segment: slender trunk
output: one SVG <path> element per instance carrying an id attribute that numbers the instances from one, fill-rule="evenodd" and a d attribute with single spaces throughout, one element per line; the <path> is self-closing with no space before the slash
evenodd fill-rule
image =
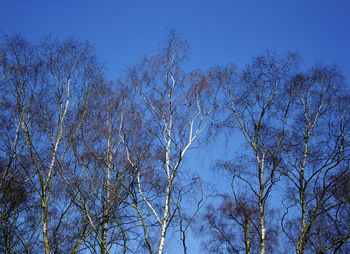
<path id="1" fill-rule="evenodd" d="M 136 209 L 138 214 L 141 221 L 143 230 L 146 243 L 148 249 L 150 254 L 152 254 L 154 253 L 152 247 L 149 237 L 148 230 L 147 231 L 147 226 L 142 213 L 139 206 L 138 207 L 138 203 L 136 202 L 137 206 L 136 204 Z"/>
<path id="2" fill-rule="evenodd" d="M 43 212 L 42 225 L 43 235 L 45 254 L 49 254 L 50 252 L 49 236 L 48 229 L 48 202 L 51 190 L 51 185 L 53 181 L 54 175 L 55 165 L 58 148 L 62 137 L 63 127 L 63 119 L 62 119 L 60 124 L 58 137 L 57 137 L 53 152 L 51 158 L 51 160 L 47 176 L 47 177 L 44 183 L 43 181 L 40 182 L 42 190 L 42 208 Z"/>
<path id="3" fill-rule="evenodd" d="M 265 231 L 266 233 L 265 226 L 265 218 L 264 197 L 265 186 L 264 183 L 264 160 L 265 154 L 263 154 L 261 160 L 258 157 L 259 171 L 259 214 L 260 234 L 260 248 L 261 248 L 260 252 L 261 254 L 265 254 L 265 237 L 266 239 Z"/>
<path id="4" fill-rule="evenodd" d="M 107 246 L 107 236 L 109 220 L 109 213 L 110 191 L 110 178 L 112 166 L 112 155 L 113 157 L 112 150 L 111 142 L 112 136 L 112 127 L 110 122 L 107 123 L 108 127 L 107 144 L 106 166 L 106 170 L 105 189 L 105 193 L 102 195 L 105 195 L 104 199 L 103 210 L 102 226 L 101 249 L 101 254 L 103 254 L 108 253 Z"/>
<path id="5" fill-rule="evenodd" d="M 306 216 L 307 208 L 306 210 L 305 195 L 306 195 L 305 190 L 306 186 L 305 185 L 305 170 L 307 161 L 307 157 L 309 146 L 309 142 L 310 134 L 309 130 L 306 131 L 303 155 L 303 159 L 301 164 L 299 178 L 299 193 L 301 212 L 301 229 L 299 235 L 297 244 L 296 249 L 297 254 L 303 254 L 305 250 L 306 241 L 307 235 L 307 224 L 306 220 L 307 220 Z"/>
<path id="6" fill-rule="evenodd" d="M 45 254 L 50 254 L 49 234 L 48 231 L 48 201 L 46 197 L 42 197 L 42 208 L 43 212 L 42 223 L 42 231 L 44 243 L 44 250 Z"/>
<path id="7" fill-rule="evenodd" d="M 245 251 L 246 249 L 245 253 L 247 254 L 250 254 L 251 252 L 251 244 L 250 227 L 250 222 L 248 219 L 244 221 L 244 237 Z"/>
<path id="8" fill-rule="evenodd" d="M 168 125 L 164 125 L 167 133 L 167 140 L 165 152 L 165 164 L 167 176 L 167 184 L 165 200 L 164 207 L 164 212 L 163 217 L 161 223 L 161 232 L 159 244 L 158 249 L 158 254 L 163 254 L 164 250 L 165 243 L 169 217 L 170 217 L 170 202 L 171 196 L 172 182 L 174 174 L 171 169 L 170 160 L 171 153 L 172 131 L 173 119 L 172 96 L 172 91 L 171 88 L 168 95 L 169 99 L 169 116 Z"/>
<path id="9" fill-rule="evenodd" d="M 168 184 L 167 186 L 165 202 L 164 211 L 163 217 L 161 225 L 161 233 L 158 250 L 158 254 L 163 254 L 164 250 L 165 243 L 167 230 L 168 223 L 170 215 L 170 203 L 171 193 L 172 179 L 168 180 Z"/>
<path id="10" fill-rule="evenodd" d="M 10 234 L 11 234 L 9 224 L 9 219 L 7 213 L 5 216 L 1 217 L 1 223 L 3 238 L 3 242 L 4 246 L 3 249 L 5 253 L 6 254 L 10 254 L 11 252 L 11 246 L 10 241 L 11 237 Z"/>
<path id="11" fill-rule="evenodd" d="M 179 215 L 179 219 L 180 233 L 180 238 L 182 243 L 183 249 L 183 254 L 187 254 L 186 236 L 186 229 L 183 229 L 183 218 L 182 214 L 181 209 L 178 205 L 177 207 Z"/>
<path id="12" fill-rule="evenodd" d="M 86 232 L 83 232 L 83 235 L 82 235 L 80 240 L 75 244 L 70 254 L 77 254 L 79 251 L 79 249 L 82 244 L 88 235 Z"/>
<path id="13" fill-rule="evenodd" d="M 101 254 L 103 254 L 108 253 L 107 248 L 107 237 L 109 221 L 109 206 L 108 202 L 109 198 L 109 191 L 108 191 L 105 193 L 106 197 L 105 203 L 103 206 L 102 224 L 101 237 Z M 106 187 L 107 189 L 109 184 L 109 180 L 106 180 Z M 109 179 L 108 177 L 107 179 Z"/>

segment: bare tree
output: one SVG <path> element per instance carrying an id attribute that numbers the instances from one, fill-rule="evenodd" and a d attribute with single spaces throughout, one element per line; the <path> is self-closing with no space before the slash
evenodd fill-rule
<path id="1" fill-rule="evenodd" d="M 176 186 L 180 184 L 181 166 L 189 150 L 206 130 L 212 121 L 211 117 L 216 107 L 216 97 L 218 89 L 215 85 L 214 78 L 214 73 L 205 73 L 198 71 L 186 75 L 181 68 L 181 64 L 187 59 L 188 45 L 172 31 L 165 46 L 157 56 L 146 58 L 138 65 L 132 68 L 129 77 L 129 82 L 134 88 L 133 96 L 135 95 L 134 103 L 136 107 L 130 113 L 134 115 L 134 123 L 124 122 L 120 130 L 120 137 L 124 145 L 129 163 L 132 167 L 136 176 L 136 184 L 133 196 L 133 205 L 136 210 L 142 224 L 146 245 L 149 252 L 154 253 L 154 241 L 158 242 L 156 249 L 158 254 L 164 253 L 167 233 L 178 211 L 178 195 L 182 195 L 177 190 Z M 130 133 L 136 134 L 137 139 L 130 137 Z"/>
<path id="2" fill-rule="evenodd" d="M 280 160 L 279 155 L 279 150 L 283 147 L 285 125 L 288 121 L 290 106 L 290 99 L 282 100 L 286 95 L 286 88 L 289 81 L 298 64 L 298 57 L 294 54 L 289 54 L 285 57 L 280 58 L 268 51 L 266 55 L 261 55 L 255 58 L 252 64 L 247 66 L 242 72 L 236 82 L 232 82 L 228 88 L 229 100 L 226 105 L 230 113 L 224 125 L 238 128 L 243 136 L 248 145 L 250 154 L 245 154 L 240 164 L 239 161 L 231 163 L 224 162 L 219 164 L 225 168 L 229 169 L 235 178 L 248 187 L 256 199 L 256 203 L 259 209 L 259 223 L 260 253 L 264 254 L 266 249 L 266 206 L 272 190 L 279 178 L 278 172 Z"/>
<path id="3" fill-rule="evenodd" d="M 338 220 L 338 212 L 346 210 L 349 205 L 334 198 L 335 190 L 342 186 L 342 178 L 346 176 L 349 166 L 349 141 L 348 123 L 349 109 L 346 102 L 346 92 L 343 88 L 343 76 L 336 67 L 317 65 L 308 72 L 297 75 L 293 81 L 293 87 L 296 100 L 293 106 L 293 119 L 290 123 L 288 140 L 289 144 L 283 159 L 286 175 L 290 184 L 287 197 L 286 208 L 282 223 L 283 229 L 290 241 L 295 245 L 296 253 L 304 253 L 310 251 L 320 253 L 324 253 L 331 250 L 335 250 L 349 238 L 349 231 L 347 226 L 337 232 L 340 223 L 345 223 Z M 322 233 L 323 240 L 317 243 L 317 234 L 320 238 Z M 333 234 L 331 238 L 325 236 Z"/>
<path id="4" fill-rule="evenodd" d="M 259 220 L 259 212 L 254 202 L 252 202 L 253 197 L 245 197 L 242 193 L 239 196 L 235 195 L 233 197 L 226 195 L 221 196 L 221 201 L 218 207 L 213 205 L 207 206 L 203 220 L 203 224 L 201 227 L 201 232 L 206 234 L 208 237 L 203 240 L 204 248 L 211 253 L 244 253 L 246 254 L 255 253 L 259 244 L 259 232 L 258 228 Z"/>
<path id="5" fill-rule="evenodd" d="M 30 204 L 32 200 L 31 190 L 30 186 L 26 183 L 26 175 L 22 172 L 22 167 L 26 167 L 26 157 L 23 152 L 23 139 L 20 132 L 19 120 L 16 114 L 15 105 L 10 88 L 7 84 L 7 68 L 5 64 L 7 53 L 6 43 L 2 43 L 0 47 L 0 140 L 0 231 L 0 252 L 5 253 L 11 253 L 15 252 L 30 253 L 30 247 L 33 247 L 33 237 L 27 233 L 31 227 L 31 223 L 24 218 L 29 218 L 33 210 Z M 35 225 L 35 220 L 32 218 L 33 225 Z"/>
<path id="6" fill-rule="evenodd" d="M 37 207 L 33 204 L 34 196 L 32 195 L 33 189 L 28 180 L 28 176 L 25 172 L 31 167 L 28 161 L 28 155 L 25 151 L 25 144 L 23 136 L 21 132 L 19 116 L 17 110 L 13 87 L 13 83 L 18 81 L 19 75 L 25 76 L 26 69 L 19 64 L 20 60 L 29 69 L 33 66 L 29 60 L 31 56 L 27 50 L 29 45 L 17 37 L 4 37 L 0 47 L 0 91 L 1 95 L 0 102 L 0 122 L 1 126 L 0 135 L 1 150 L 0 154 L 0 167 L 1 176 L 0 180 L 1 204 L 1 239 L 2 245 L 1 251 L 5 253 L 11 253 L 15 252 L 28 253 L 35 251 L 37 246 L 36 242 L 38 236 L 36 228 L 36 224 L 39 218 L 35 215 Z"/>
<path id="7" fill-rule="evenodd" d="M 74 161 L 76 164 L 76 168 L 73 173 L 73 181 L 71 176 L 65 176 L 66 182 L 70 187 L 70 194 L 74 203 L 79 208 L 81 216 L 87 221 L 89 234 L 81 244 L 97 253 L 110 253 L 120 249 L 125 254 L 131 247 L 126 244 L 132 239 L 127 230 L 135 226 L 128 204 L 128 197 L 133 178 L 118 134 L 120 126 L 120 115 L 125 109 L 128 95 L 123 91 L 122 87 L 118 88 L 113 84 L 100 80 L 93 90 L 86 106 L 88 109 L 86 113 L 85 120 L 73 141 Z"/>
<path id="8" fill-rule="evenodd" d="M 86 90 L 94 81 L 96 70 L 95 58 L 91 53 L 91 48 L 87 45 L 74 40 L 68 40 L 61 44 L 47 39 L 40 45 L 35 47 L 18 37 L 13 37 L 6 42 L 6 53 L 3 58 L 4 78 L 11 90 L 16 107 L 16 116 L 25 144 L 31 167 L 25 169 L 29 181 L 39 197 L 41 208 L 41 227 L 45 253 L 51 253 L 50 237 L 57 231 L 63 218 L 70 206 L 62 209 L 63 202 L 57 203 L 56 209 L 49 209 L 55 205 L 50 202 L 56 182 L 59 167 L 64 164 L 65 156 L 68 150 L 70 137 L 75 133 L 79 125 L 81 115 L 77 110 L 85 98 L 84 94 Z M 62 212 L 57 221 L 55 222 L 49 218 L 54 210 Z M 74 125 L 70 125 L 72 119 L 78 120 Z M 55 227 L 53 223 L 58 223 Z"/>
<path id="9" fill-rule="evenodd" d="M 199 147 L 223 129 L 238 130 L 244 144 L 232 160 L 223 160 L 216 164 L 231 181 L 232 193 L 219 195 L 218 203 L 207 206 L 202 222 L 201 232 L 207 232 L 205 248 L 212 253 L 277 253 L 280 239 L 288 248 L 293 245 L 296 253 L 347 253 L 350 249 L 350 199 L 349 195 L 350 173 L 350 96 L 344 85 L 344 78 L 337 67 L 317 65 L 307 72 L 298 71 L 300 58 L 293 53 L 280 57 L 270 52 L 256 57 L 251 63 L 238 72 L 234 66 L 218 67 L 203 71 L 185 71 L 189 48 L 187 43 L 172 31 L 163 47 L 153 57 L 146 57 L 127 72 L 127 76 L 115 82 L 107 82 L 91 46 L 75 39 L 69 39 L 63 42 L 47 39 L 35 45 L 17 36 L 5 37 L 0 47 L 0 252 L 5 253 L 129 253 L 145 252 L 163 254 L 174 245 L 180 246 L 184 254 L 188 252 L 188 234 L 206 200 L 206 190 L 200 178 L 186 163 L 192 149 Z M 285 206 L 279 226 L 285 237 L 279 237 L 274 201 Z M 271 199 L 278 187 L 287 190 L 283 200 Z"/>

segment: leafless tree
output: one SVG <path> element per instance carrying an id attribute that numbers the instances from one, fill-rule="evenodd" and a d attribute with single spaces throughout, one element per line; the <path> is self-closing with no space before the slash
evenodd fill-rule
<path id="1" fill-rule="evenodd" d="M 87 223 L 89 233 L 81 244 L 97 253 L 110 253 L 115 251 L 120 248 L 124 254 L 132 247 L 127 245 L 132 236 L 126 231 L 137 225 L 129 211 L 128 198 L 133 179 L 133 175 L 128 164 L 119 136 L 120 120 L 121 113 L 125 111 L 128 106 L 127 101 L 128 94 L 123 89 L 117 88 L 115 84 L 100 80 L 93 90 L 86 106 L 88 109 L 86 113 L 85 120 L 73 141 L 74 161 L 77 165 L 73 175 L 65 177 L 67 183 L 70 187 L 70 194 L 74 203 L 79 209 L 81 215 Z M 72 182 L 72 176 L 75 178 Z"/>
<path id="2" fill-rule="evenodd" d="M 200 233 L 207 233 L 205 248 L 211 253 L 277 253 L 280 241 L 289 247 L 294 246 L 296 253 L 347 253 L 350 249 L 350 199 L 349 195 L 350 173 L 350 92 L 344 88 L 344 78 L 339 69 L 333 66 L 316 65 L 308 71 L 299 71 L 300 58 L 292 53 L 282 57 L 270 52 L 256 57 L 250 64 L 239 70 L 232 65 L 206 70 L 185 71 L 190 48 L 185 41 L 172 31 L 164 45 L 155 56 L 145 58 L 129 69 L 126 76 L 115 82 L 108 82 L 90 44 L 73 39 L 60 42 L 49 38 L 35 45 L 18 36 L 9 36 L 2 39 L 0 49 L 0 253 L 11 253 L 137 253 L 144 252 L 163 254 L 174 245 L 181 248 L 183 254 L 188 252 L 188 233 L 197 220 L 206 200 L 206 188 L 200 178 L 185 162 L 193 149 L 198 147 L 223 130 L 238 131 L 243 140 L 240 151 L 228 160 L 219 161 L 216 165 L 231 182 L 232 193 L 217 195 L 217 202 L 206 207 Z M 276 225 L 278 211 L 272 201 L 280 202 L 284 207 L 279 229 Z M 283 200 L 270 198 L 278 190 L 286 190 Z"/>
<path id="3" fill-rule="evenodd" d="M 238 129 L 243 136 L 248 145 L 249 149 L 244 155 L 240 161 L 236 155 L 236 161 L 230 162 L 221 162 L 221 167 L 228 169 L 235 178 L 248 187 L 256 199 L 256 204 L 259 209 L 259 221 L 260 253 L 264 254 L 266 249 L 266 206 L 273 188 L 279 180 L 279 166 L 280 162 L 279 151 L 283 146 L 285 124 L 288 122 L 291 99 L 281 100 L 286 97 L 287 85 L 298 65 L 298 57 L 294 54 L 289 54 L 285 57 L 279 57 L 269 51 L 265 55 L 261 55 L 255 58 L 251 65 L 246 66 L 239 75 L 238 79 L 227 86 L 228 99 L 225 106 L 230 112 L 224 124 L 229 127 L 231 126 Z"/>
<path id="4" fill-rule="evenodd" d="M 246 254 L 255 253 L 259 244 L 259 232 L 258 228 L 259 220 L 259 213 L 258 209 L 252 200 L 254 199 L 246 197 L 241 193 L 239 196 L 235 195 L 232 197 L 228 195 L 222 195 L 219 206 L 209 205 L 206 209 L 203 220 L 203 224 L 201 227 L 201 232 L 205 233 L 208 237 L 202 239 L 205 249 L 211 253 L 244 253 Z"/>
<path id="5" fill-rule="evenodd" d="M 164 253 L 166 245 L 166 236 L 179 209 L 179 197 L 181 188 L 177 187 L 180 183 L 183 174 L 181 166 L 191 147 L 193 147 L 212 122 L 211 116 L 216 108 L 216 96 L 218 92 L 214 73 L 197 71 L 187 74 L 182 70 L 181 66 L 188 57 L 188 45 L 172 31 L 165 45 L 158 54 L 150 58 L 146 58 L 130 70 L 128 81 L 133 87 L 135 109 L 130 113 L 134 115 L 134 124 L 124 122 L 120 130 L 120 137 L 124 145 L 129 163 L 136 175 L 136 184 L 133 196 L 133 205 L 136 210 L 142 224 L 146 246 L 150 253 L 154 253 L 156 248 L 158 254 Z M 129 138 L 132 130 L 138 139 Z M 155 248 L 155 241 L 159 242 Z"/>
<path id="6" fill-rule="evenodd" d="M 25 151 L 29 159 L 29 167 L 24 169 L 27 176 L 27 180 L 35 190 L 40 203 L 42 237 L 45 253 L 51 253 L 56 233 L 64 228 L 60 228 L 62 221 L 70 207 L 69 203 L 60 202 L 56 203 L 51 202 L 53 195 L 59 199 L 59 192 L 52 192 L 56 188 L 58 171 L 64 163 L 65 156 L 69 148 L 70 137 L 76 133 L 83 115 L 78 110 L 85 98 L 85 93 L 94 82 L 95 74 L 98 70 L 95 58 L 89 45 L 73 40 L 68 40 L 62 43 L 55 42 L 49 39 L 37 46 L 32 45 L 17 36 L 8 39 L 5 46 L 2 64 L 4 76 L 3 81 L 7 83 L 12 96 L 11 100 L 16 106 L 16 117 L 18 129 L 21 134 L 26 145 Z M 56 216 L 57 220 L 53 220 L 55 213 L 61 213 Z M 61 243 L 60 246 L 65 248 L 68 246 Z"/>
<path id="7" fill-rule="evenodd" d="M 343 189 L 343 177 L 345 180 L 349 167 L 349 131 L 348 122 L 349 116 L 348 93 L 343 86 L 343 77 L 341 73 L 336 67 L 317 65 L 308 72 L 297 74 L 292 83 L 296 100 L 293 106 L 293 120 L 289 123 L 288 138 L 289 145 L 283 157 L 285 172 L 290 184 L 285 205 L 286 209 L 282 223 L 283 229 L 290 241 L 294 244 L 296 253 L 314 252 L 323 253 L 333 250 L 334 252 L 349 239 L 349 226 L 344 226 L 339 230 L 340 225 L 349 218 L 345 211 L 348 210 L 349 203 L 341 201 L 337 198 L 338 191 Z M 340 220 L 338 216 L 342 210 L 345 217 Z"/>

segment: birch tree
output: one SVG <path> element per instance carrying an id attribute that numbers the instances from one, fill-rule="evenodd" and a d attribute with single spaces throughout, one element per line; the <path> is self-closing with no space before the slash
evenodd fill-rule
<path id="1" fill-rule="evenodd" d="M 202 240 L 202 243 L 205 249 L 210 253 L 243 253 L 248 254 L 255 253 L 258 247 L 260 241 L 258 232 L 259 216 L 258 208 L 256 206 L 254 202 L 252 202 L 253 197 L 245 197 L 241 193 L 239 196 L 235 195 L 234 196 L 224 195 L 221 196 L 220 204 L 217 206 L 211 205 L 207 206 L 206 210 L 203 217 L 203 222 L 200 230 L 201 234 L 205 235 Z"/>
<path id="2" fill-rule="evenodd" d="M 176 203 L 178 193 L 176 186 L 180 184 L 180 179 L 183 174 L 182 165 L 191 147 L 198 143 L 200 137 L 204 135 L 212 121 L 211 117 L 216 108 L 216 96 L 218 92 L 215 80 L 214 73 L 206 73 L 198 71 L 187 74 L 182 70 L 181 66 L 188 57 L 188 45 L 172 31 L 164 47 L 157 55 L 145 59 L 138 65 L 132 68 L 130 72 L 128 82 L 133 86 L 136 106 L 130 113 L 134 115 L 134 125 L 124 121 L 119 134 L 124 145 L 128 161 L 135 173 L 136 178 L 134 193 L 132 197 L 134 207 L 140 219 L 142 225 L 146 247 L 149 253 L 165 253 L 167 236 L 178 210 Z M 137 139 L 130 137 L 130 133 L 136 134 Z"/>
<path id="3" fill-rule="evenodd" d="M 19 37 L 13 37 L 6 42 L 6 52 L 3 63 L 6 83 L 12 88 L 13 100 L 16 106 L 16 117 L 29 159 L 29 167 L 24 170 L 31 185 L 35 190 L 40 203 L 41 229 L 44 253 L 51 253 L 52 249 L 51 245 L 57 232 L 60 228 L 63 219 L 70 207 L 69 203 L 52 203 L 52 197 L 60 192 L 52 192 L 56 188 L 58 171 L 64 164 L 65 156 L 69 148 L 69 140 L 79 126 L 83 114 L 79 114 L 78 109 L 85 97 L 86 88 L 90 86 L 94 81 L 96 70 L 96 61 L 89 46 L 73 40 L 68 40 L 60 44 L 48 39 L 38 46 L 34 46 Z M 56 220 L 53 219 L 53 211 L 60 213 Z"/>
<path id="4" fill-rule="evenodd" d="M 279 150 L 283 147 L 285 135 L 284 133 L 285 125 L 288 121 L 291 98 L 286 100 L 282 100 L 287 92 L 286 87 L 296 68 L 298 63 L 298 57 L 294 54 L 289 54 L 285 57 L 279 57 L 269 51 L 265 55 L 261 55 L 253 59 L 252 64 L 248 65 L 242 71 L 237 81 L 233 82 L 233 86 L 229 86 L 227 91 L 230 101 L 225 105 L 230 113 L 225 123 L 228 126 L 233 126 L 238 129 L 244 138 L 249 149 L 243 156 L 241 160 L 237 160 L 238 155 L 233 163 L 221 162 L 220 165 L 229 170 L 237 180 L 239 180 L 237 184 L 242 184 L 247 187 L 254 197 L 259 210 L 259 221 L 260 253 L 264 254 L 267 248 L 266 243 L 267 236 L 266 221 L 266 211 L 271 192 L 273 188 L 279 180 L 279 165 L 280 161 Z"/>
<path id="5" fill-rule="evenodd" d="M 341 73 L 336 67 L 317 65 L 308 72 L 297 74 L 293 81 L 296 97 L 293 113 L 294 119 L 288 132 L 289 147 L 284 156 L 285 170 L 290 186 L 287 190 L 288 194 L 285 203 L 286 208 L 282 223 L 283 229 L 290 241 L 294 244 L 296 253 L 306 253 L 310 252 L 324 253 L 328 251 L 337 249 L 349 239 L 349 229 L 345 222 L 350 217 L 344 212 L 345 221 L 339 220 L 339 212 L 346 211 L 349 204 L 334 197 L 337 193 L 336 189 L 341 189 L 343 177 L 345 179 L 349 169 L 348 122 L 349 113 L 347 103 L 348 92 L 343 88 L 343 77 Z M 322 232 L 322 241 L 317 243 L 314 238 Z M 344 224 L 343 229 L 337 232 L 340 224 Z M 335 234 L 331 237 L 324 237 L 328 234 Z"/>
<path id="6" fill-rule="evenodd" d="M 124 111 L 126 106 L 125 102 L 128 95 L 123 89 L 116 87 L 116 83 L 107 82 L 104 80 L 100 80 L 93 90 L 86 106 L 88 109 L 86 113 L 85 120 L 73 141 L 74 160 L 77 166 L 74 172 L 69 176 L 65 177 L 67 183 L 70 188 L 70 194 L 74 203 L 78 208 L 82 218 L 87 222 L 87 233 L 81 244 L 93 252 L 100 253 L 113 253 L 118 250 L 125 254 L 128 251 L 133 251 L 132 245 L 133 235 L 127 231 L 134 226 L 135 221 L 131 214 L 128 204 L 128 200 L 129 190 L 133 177 L 127 162 L 121 142 L 118 134 L 120 125 L 120 114 Z"/>
<path id="7" fill-rule="evenodd" d="M 18 116 L 16 113 L 16 107 L 12 91 L 7 82 L 9 77 L 6 63 L 7 59 L 8 47 L 4 41 L 0 47 L 0 141 L 0 233 L 0 241 L 1 243 L 0 252 L 5 253 L 11 253 L 15 252 L 28 253 L 34 250 L 33 235 L 27 233 L 31 228 L 34 233 L 36 219 L 33 217 L 29 220 L 30 216 L 35 212 L 35 208 L 31 205 L 32 191 L 26 180 L 26 176 L 23 171 L 22 167 L 26 167 L 26 155 L 23 151 L 23 136 L 21 135 Z"/>

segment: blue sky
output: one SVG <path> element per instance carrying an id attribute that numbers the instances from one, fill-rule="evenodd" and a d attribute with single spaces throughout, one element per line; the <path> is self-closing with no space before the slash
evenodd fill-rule
<path id="1" fill-rule="evenodd" d="M 0 31 L 4 33 L 19 33 L 31 40 L 37 40 L 48 34 L 63 39 L 72 35 L 91 42 L 95 47 L 98 54 L 106 63 L 110 77 L 114 78 L 143 55 L 153 53 L 159 44 L 166 36 L 168 30 L 172 28 L 188 40 L 192 48 L 192 60 L 189 66 L 196 68 L 224 64 L 229 62 L 244 64 L 253 56 L 267 49 L 282 53 L 293 51 L 300 53 L 309 64 L 317 61 L 340 65 L 346 74 L 350 73 L 350 2 L 346 0 L 292 0 L 288 1 L 274 0 L 240 0 L 204 0 L 198 1 L 186 0 L 146 0 L 102 1 L 82 0 L 38 1 L 0 0 Z"/>
<path id="2" fill-rule="evenodd" d="M 229 63 L 244 65 L 255 55 L 268 49 L 281 54 L 291 51 L 297 52 L 304 58 L 306 67 L 315 62 L 339 65 L 349 80 L 350 73 L 350 0 L 338 0 L 236 0 L 172 0 L 126 0 L 122 1 L 102 0 L 45 0 L 0 0 L 0 32 L 4 34 L 18 33 L 32 41 L 37 41 L 48 35 L 62 39 L 73 36 L 90 41 L 101 59 L 106 64 L 108 77 L 114 79 L 144 55 L 149 55 L 155 52 L 158 46 L 164 39 L 170 29 L 174 29 L 188 41 L 192 48 L 189 68 L 208 68 L 214 65 L 222 65 Z M 209 162 L 207 158 L 215 157 L 216 151 L 210 151 L 209 156 L 205 154 L 199 155 L 203 164 L 208 168 Z M 190 253 L 199 253 L 197 245 Z M 221 148 L 220 152 L 227 153 L 227 149 L 223 152 Z"/>

